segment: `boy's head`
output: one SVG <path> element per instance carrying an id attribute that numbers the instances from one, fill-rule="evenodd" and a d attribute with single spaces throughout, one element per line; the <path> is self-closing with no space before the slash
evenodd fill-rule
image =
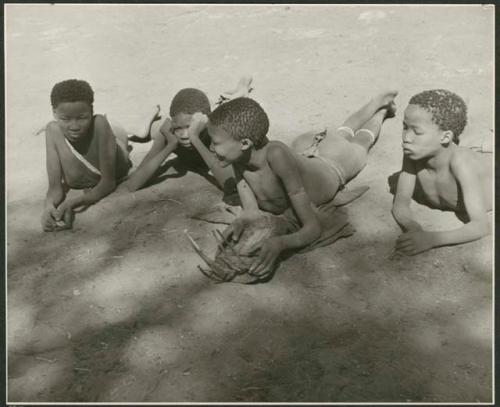
<path id="1" fill-rule="evenodd" d="M 228 165 L 238 160 L 245 152 L 249 152 L 251 147 L 258 149 L 264 146 L 268 142 L 266 137 L 269 127 L 269 120 L 267 115 L 260 105 L 255 101 L 249 98 L 241 97 L 227 102 L 221 105 L 208 116 L 209 121 L 207 125 L 208 131 L 211 137 L 214 150 L 223 165 Z"/>
<path id="2" fill-rule="evenodd" d="M 405 153 L 412 158 L 416 159 L 425 157 L 432 154 L 440 147 L 453 142 L 458 145 L 460 135 L 463 131 L 467 122 L 467 108 L 465 103 L 461 97 L 452 92 L 442 89 L 424 91 L 415 95 L 410 99 L 409 104 L 405 112 L 405 118 L 403 124 L 403 149 Z"/>
<path id="3" fill-rule="evenodd" d="M 191 88 L 186 88 L 179 91 L 172 100 L 170 107 L 170 115 L 172 122 L 172 132 L 177 138 L 180 144 L 188 148 L 191 145 L 187 131 L 191 123 L 192 117 L 194 113 L 200 112 L 206 115 L 210 113 L 211 109 L 209 100 L 205 93 L 197 89 Z"/>
<path id="4" fill-rule="evenodd" d="M 93 111 L 94 94 L 92 89 L 86 81 L 74 79 L 70 79 L 57 83 L 52 89 L 50 97 L 54 116 L 65 136 L 71 141 L 76 141 L 86 136 L 92 123 Z"/>

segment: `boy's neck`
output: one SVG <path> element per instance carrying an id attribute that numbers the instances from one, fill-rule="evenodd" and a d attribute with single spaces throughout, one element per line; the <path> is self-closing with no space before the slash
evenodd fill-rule
<path id="1" fill-rule="evenodd" d="M 454 144 L 450 144 L 449 147 L 443 147 L 438 150 L 435 154 L 427 158 L 425 163 L 426 167 L 433 169 L 439 169 L 448 164 L 450 155 L 456 146 Z"/>
<path id="2" fill-rule="evenodd" d="M 253 171 L 260 169 L 264 167 L 266 162 L 266 155 L 267 145 L 259 149 L 252 148 L 248 160 L 242 165 L 247 169 Z"/>
<path id="3" fill-rule="evenodd" d="M 266 163 L 266 154 L 268 142 L 267 138 L 263 141 L 263 145 L 259 148 L 252 147 L 248 158 L 243 164 L 244 168 L 254 171 L 264 167 Z"/>

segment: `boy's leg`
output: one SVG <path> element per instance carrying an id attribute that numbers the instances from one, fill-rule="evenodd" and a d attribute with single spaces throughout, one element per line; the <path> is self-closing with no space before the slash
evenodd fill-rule
<path id="1" fill-rule="evenodd" d="M 110 124 L 118 146 L 120 147 L 126 159 L 128 159 L 129 153 L 131 149 L 130 149 L 129 145 L 128 134 L 124 127 L 118 123 L 114 122 L 111 122 Z"/>
<path id="2" fill-rule="evenodd" d="M 373 114 L 371 118 L 360 127 L 353 131 L 354 135 L 348 135 L 347 132 L 340 128 L 330 137 L 327 136 L 319 145 L 319 154 L 323 157 L 329 160 L 339 169 L 343 176 L 344 183 L 348 182 L 356 176 L 366 165 L 368 152 L 377 139 L 383 122 L 386 118 L 394 116 L 395 106 L 392 102 L 380 108 Z M 352 116 L 345 122 L 353 124 Z M 361 121 L 359 116 L 356 120 Z"/>
<path id="3" fill-rule="evenodd" d="M 165 137 L 159 132 L 160 125 L 156 125 L 151 126 L 150 134 L 152 139 L 153 139 L 153 143 L 150 149 L 139 165 L 140 166 L 145 162 L 146 162 L 156 155 L 165 148 L 166 144 Z"/>
<path id="4" fill-rule="evenodd" d="M 147 120 L 142 130 L 137 134 L 129 136 L 129 140 L 133 142 L 144 143 L 149 141 L 152 139 L 152 135 L 151 130 L 153 123 L 161 119 L 160 110 L 160 105 L 158 105 L 154 108 L 152 113 Z"/>
<path id="5" fill-rule="evenodd" d="M 378 139 L 382 125 L 385 119 L 389 117 L 394 117 L 395 107 L 392 103 L 391 105 L 382 108 L 375 113 L 361 128 L 357 129 L 354 133 L 354 137 L 350 140 L 352 143 L 356 143 L 360 145 L 369 151 Z"/>
<path id="6" fill-rule="evenodd" d="M 360 129 L 382 108 L 392 103 L 398 92 L 394 90 L 389 90 L 391 91 L 383 92 L 372 99 L 360 109 L 354 113 L 350 115 L 338 129 L 346 132 L 346 135 L 354 136 L 355 132 Z"/>

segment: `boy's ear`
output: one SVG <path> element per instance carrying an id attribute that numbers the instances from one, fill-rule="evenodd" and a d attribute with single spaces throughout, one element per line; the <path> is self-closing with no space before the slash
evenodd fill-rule
<path id="1" fill-rule="evenodd" d="M 240 141 L 242 145 L 242 150 L 246 150 L 252 147 L 253 145 L 253 144 L 252 140 L 248 139 L 249 138 L 245 138 L 241 140 Z"/>
<path id="2" fill-rule="evenodd" d="M 442 132 L 441 138 L 440 140 L 441 144 L 448 144 L 452 142 L 453 140 L 453 132 L 449 130 Z"/>

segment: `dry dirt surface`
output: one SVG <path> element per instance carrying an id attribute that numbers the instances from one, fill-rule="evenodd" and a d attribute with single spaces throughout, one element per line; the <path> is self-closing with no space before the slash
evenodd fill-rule
<path id="1" fill-rule="evenodd" d="M 469 244 L 438 249 L 411 258 L 389 259 L 399 229 L 390 215 L 391 200 L 386 178 L 401 167 L 401 115 L 411 95 L 429 88 L 447 88 L 463 96 L 469 107 L 469 123 L 462 139 L 467 143 L 493 139 L 493 8 L 486 7 L 391 6 L 206 6 L 22 5 L 6 6 L 6 113 L 8 222 L 8 401 L 45 401 L 72 402 L 280 401 L 385 402 L 394 401 L 487 402 L 492 400 L 492 237 Z M 363 197 L 348 206 L 356 233 L 351 237 L 283 262 L 271 282 L 257 285 L 213 284 L 195 268 L 200 263 L 182 231 L 186 230 L 208 251 L 215 249 L 209 231 L 222 227 L 190 218 L 191 214 L 221 202 L 221 193 L 198 174 L 168 174 L 167 178 L 134 194 L 113 194 L 77 217 L 73 231 L 43 234 L 39 222 L 46 188 L 44 135 L 33 134 L 51 118 L 49 96 L 52 85 L 65 78 L 87 79 L 95 90 L 95 111 L 112 116 L 134 132 L 159 102 L 166 113 L 172 96 L 183 87 L 200 87 L 214 99 L 246 73 L 254 75 L 253 97 L 267 110 L 271 122 L 270 137 L 287 142 L 304 131 L 336 125 L 378 91 L 390 87 L 399 88 L 397 117 L 387 122 L 363 172 L 351 184 L 372 187 Z M 415 205 L 417 217 L 427 228 L 438 230 L 461 225 L 454 215 Z M 136 145 L 131 157 L 136 165 L 150 146 Z"/>

